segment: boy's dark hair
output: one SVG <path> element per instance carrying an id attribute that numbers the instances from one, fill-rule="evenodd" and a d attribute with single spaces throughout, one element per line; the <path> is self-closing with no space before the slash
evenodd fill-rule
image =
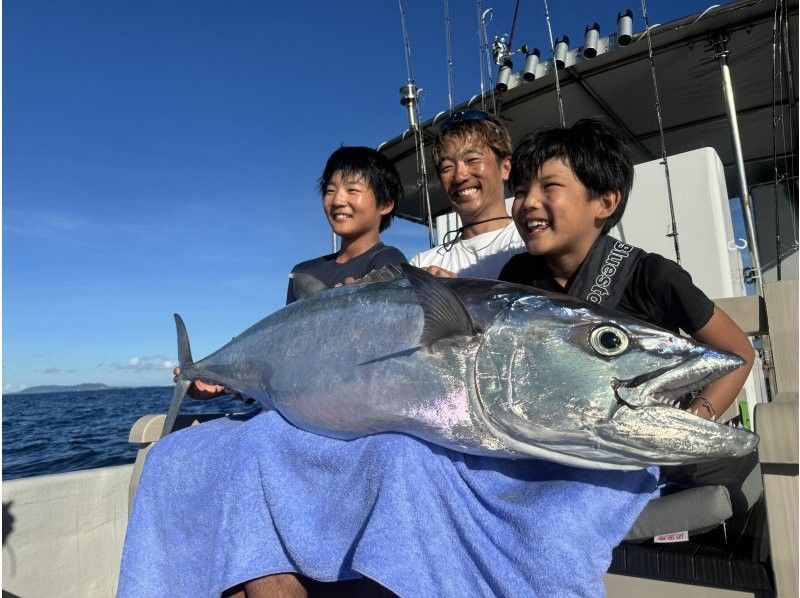
<path id="1" fill-rule="evenodd" d="M 398 204 L 404 193 L 400 177 L 395 167 L 389 159 L 381 153 L 371 148 L 362 146 L 342 146 L 333 152 L 328 159 L 317 186 L 319 192 L 323 195 L 334 174 L 338 171 L 343 179 L 350 179 L 363 180 L 371 190 L 375 197 L 378 206 L 384 206 L 394 202 L 391 212 L 383 216 L 379 228 L 379 232 L 386 230 L 390 225 Z"/>
<path id="2" fill-rule="evenodd" d="M 593 118 L 579 120 L 570 128 L 552 127 L 539 130 L 524 140 L 514 151 L 509 179 L 511 188 L 535 178 L 546 161 L 552 158 L 560 158 L 568 164 L 577 178 L 587 189 L 592 199 L 610 191 L 620 191 L 620 200 L 616 210 L 605 222 L 601 232 L 608 233 L 622 218 L 633 183 L 634 171 L 629 150 L 621 133 L 601 120 Z"/>
<path id="3" fill-rule="evenodd" d="M 504 124 L 491 114 L 486 113 L 486 118 L 479 119 L 459 120 L 450 125 L 444 125 L 434 140 L 432 148 L 432 160 L 437 172 L 442 162 L 445 145 L 452 140 L 462 144 L 474 143 L 487 145 L 494 153 L 498 163 L 512 155 L 512 144 L 509 132 Z M 475 110 L 466 112 L 483 112 Z"/>

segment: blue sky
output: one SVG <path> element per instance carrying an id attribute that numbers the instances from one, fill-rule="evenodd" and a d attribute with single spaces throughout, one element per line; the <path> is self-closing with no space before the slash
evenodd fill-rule
<path id="1" fill-rule="evenodd" d="M 130 386 L 170 384 L 176 350 L 172 312 L 183 314 L 196 358 L 209 353 L 249 325 L 284 305 L 288 272 L 295 263 L 330 252 L 331 238 L 314 186 L 329 153 L 341 144 L 377 146 L 408 127 L 397 89 L 406 82 L 406 68 L 397 1 L 295 2 L 172 0 L 4 0 L 3 11 L 3 389 L 7 391 L 35 385 L 93 382 Z M 423 119 L 448 107 L 443 3 L 404 1 L 417 84 L 424 88 Z M 598 21 L 603 36 L 615 28 L 617 11 L 634 10 L 635 31 L 643 28 L 640 2 L 552 1 L 550 6 L 554 37 L 568 35 L 579 46 L 586 25 Z M 479 91 L 476 3 L 450 0 L 456 104 Z M 542 1 L 521 2 L 514 45 L 549 46 Z M 383 238 L 410 256 L 427 247 L 427 232 L 421 227 L 397 220 Z M 647 5 L 651 25 L 705 10 L 710 2 L 659 0 Z M 515 2 L 484 2 L 495 10 L 488 37 L 509 32 Z"/>

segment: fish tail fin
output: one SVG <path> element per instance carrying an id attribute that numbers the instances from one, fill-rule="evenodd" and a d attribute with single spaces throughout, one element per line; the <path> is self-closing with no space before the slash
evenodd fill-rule
<path id="1" fill-rule="evenodd" d="M 185 325 L 180 315 L 176 313 L 174 316 L 176 325 L 177 337 L 179 366 L 182 371 L 188 369 L 194 364 L 191 352 L 188 336 Z"/>
<path id="2" fill-rule="evenodd" d="M 182 319 L 178 314 L 174 314 L 176 326 L 178 351 L 178 358 L 181 374 L 176 380 L 176 386 L 173 398 L 166 416 L 162 430 L 161 439 L 171 432 L 178 414 L 181 404 L 188 391 L 192 381 L 184 378 L 187 372 L 193 365 L 193 361 L 188 336 L 185 325 Z"/>
<path id="3" fill-rule="evenodd" d="M 174 425 L 182 402 L 187 393 L 189 387 L 192 383 L 192 381 L 179 378 L 176 383 L 174 395 L 165 419 L 161 434 L 161 438 L 163 438 L 171 432 Z"/>

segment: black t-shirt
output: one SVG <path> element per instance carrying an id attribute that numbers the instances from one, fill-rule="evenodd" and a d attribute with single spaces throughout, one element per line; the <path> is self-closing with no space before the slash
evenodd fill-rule
<path id="1" fill-rule="evenodd" d="M 632 276 L 617 306 L 617 310 L 677 333 L 679 329 L 691 335 L 707 324 L 713 314 L 714 304 L 703 292 L 694 285 L 690 275 L 676 263 L 657 254 L 647 253 L 636 263 Z M 526 253 L 514 256 L 506 264 L 497 278 L 504 281 L 533 286 L 532 281 L 538 280 L 543 290 L 567 294 L 568 290 L 554 280 L 543 258 Z"/>
<path id="2" fill-rule="evenodd" d="M 292 273 L 302 272 L 313 276 L 329 288 L 338 283 L 342 283 L 347 277 L 360 278 L 372 271 L 388 265 L 397 265 L 408 262 L 402 252 L 393 246 L 385 246 L 382 242 L 378 243 L 362 254 L 342 264 L 336 262 L 336 254 L 330 254 L 300 263 L 294 266 Z M 287 291 L 287 305 L 299 299 L 294 288 L 294 280 L 290 279 Z"/>

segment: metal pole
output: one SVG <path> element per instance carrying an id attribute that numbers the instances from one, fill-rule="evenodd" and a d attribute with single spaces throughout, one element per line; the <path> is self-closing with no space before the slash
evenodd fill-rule
<path id="1" fill-rule="evenodd" d="M 721 36 L 713 42 L 715 47 L 715 57 L 719 60 L 721 71 L 726 108 L 730 124 L 730 131 L 739 182 L 742 211 L 745 222 L 748 239 L 748 246 L 757 294 L 763 297 L 763 287 L 761 265 L 752 213 L 752 209 L 746 177 L 733 90 L 728 62 L 729 52 L 726 48 L 727 38 Z"/>

